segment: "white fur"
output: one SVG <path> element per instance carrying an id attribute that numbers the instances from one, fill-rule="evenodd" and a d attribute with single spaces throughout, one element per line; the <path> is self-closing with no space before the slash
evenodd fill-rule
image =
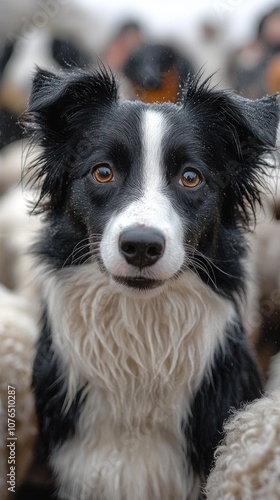
<path id="1" fill-rule="evenodd" d="M 182 419 L 188 414 L 190 398 L 210 368 L 217 345 L 223 346 L 225 328 L 227 323 L 234 320 L 234 309 L 231 303 L 216 295 L 191 272 L 185 273 L 159 295 L 145 300 L 126 295 L 110 286 L 110 279 L 100 272 L 97 264 L 88 264 L 79 268 L 68 268 L 55 273 L 46 273 L 44 289 L 52 328 L 54 343 L 62 359 L 69 382 L 69 389 L 66 405 L 70 404 L 77 390 L 87 384 L 87 401 L 80 417 L 76 436 L 66 443 L 52 456 L 52 464 L 59 478 L 62 493 L 84 500 L 102 499 L 107 500 L 186 500 L 186 491 L 190 499 L 197 499 L 199 485 L 191 470 L 187 470 L 184 458 L 184 439 L 181 428 Z"/>
<path id="2" fill-rule="evenodd" d="M 208 479 L 206 490 L 208 500 L 279 500 L 280 495 L 280 389 L 250 404 L 244 409 L 238 412 L 234 416 L 226 425 L 226 439 L 216 452 L 216 463 Z"/>
<path id="3" fill-rule="evenodd" d="M 143 179 L 142 184 L 139 188 L 143 195 L 136 201 L 134 201 L 121 212 L 111 218 L 105 229 L 100 248 L 102 259 L 107 270 L 111 275 L 129 277 L 137 276 L 137 270 L 126 262 L 125 258 L 120 254 L 118 245 L 120 233 L 125 229 L 136 225 L 156 228 L 162 233 L 166 240 L 165 253 L 152 267 L 145 267 L 141 272 L 141 276 L 161 280 L 167 280 L 180 270 L 184 261 L 184 253 L 182 221 L 164 192 L 165 185 L 162 172 L 162 147 L 167 127 L 166 121 L 160 112 L 148 110 L 143 115 L 143 141 L 142 145 L 143 153 Z"/>

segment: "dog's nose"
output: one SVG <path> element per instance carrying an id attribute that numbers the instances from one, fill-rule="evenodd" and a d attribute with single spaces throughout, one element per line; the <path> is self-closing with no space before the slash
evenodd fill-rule
<path id="1" fill-rule="evenodd" d="M 136 267 L 141 268 L 152 265 L 162 257 L 165 247 L 165 238 L 159 231 L 153 228 L 148 228 L 134 227 L 125 230 L 120 234 L 119 241 L 119 246 L 120 252 L 125 258 L 128 263 Z"/>

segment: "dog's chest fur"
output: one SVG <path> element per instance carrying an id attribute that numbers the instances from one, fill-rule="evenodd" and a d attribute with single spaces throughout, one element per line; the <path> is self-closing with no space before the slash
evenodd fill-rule
<path id="1" fill-rule="evenodd" d="M 96 265 L 91 264 L 75 270 L 65 270 L 46 279 L 45 291 L 54 344 L 60 355 L 66 370 L 69 386 L 67 405 L 69 405 L 79 389 L 86 386 L 86 401 L 79 419 L 75 436 L 72 440 L 66 442 L 52 458 L 52 463 L 62 483 L 62 491 L 77 491 L 77 496 L 80 500 L 111 499 L 160 499 L 185 500 L 187 492 L 192 492 L 192 498 L 196 498 L 195 478 L 185 463 L 186 445 L 182 430 L 182 420 L 187 419 L 191 397 L 210 367 L 218 345 L 222 345 L 227 322 L 235 318 L 232 304 L 216 295 L 190 272 L 184 274 L 166 293 L 147 299 L 126 296 L 108 286 L 108 279 L 99 272 Z"/>

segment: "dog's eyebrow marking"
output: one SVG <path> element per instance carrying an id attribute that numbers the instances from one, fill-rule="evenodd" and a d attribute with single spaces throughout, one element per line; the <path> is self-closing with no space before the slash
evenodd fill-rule
<path id="1" fill-rule="evenodd" d="M 144 112 L 142 125 L 143 135 L 143 191 L 146 193 L 159 189 L 163 183 L 162 156 L 163 137 L 164 137 L 166 129 L 166 122 L 162 113 L 154 110 L 148 110 Z"/>

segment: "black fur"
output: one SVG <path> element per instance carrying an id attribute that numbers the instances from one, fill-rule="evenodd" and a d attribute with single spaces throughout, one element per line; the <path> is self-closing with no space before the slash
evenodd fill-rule
<path id="1" fill-rule="evenodd" d="M 68 438 L 72 437 L 75 432 L 75 425 L 83 404 L 80 390 L 68 411 L 65 411 L 64 406 L 65 398 L 67 390 L 67 383 L 62 368 L 61 361 L 53 348 L 51 334 L 47 318 L 45 313 L 42 323 L 42 329 L 40 338 L 38 344 L 37 352 L 34 363 L 33 374 L 33 386 L 35 390 L 36 400 L 36 410 L 38 417 L 42 451 L 46 456 L 50 451 L 63 443 Z"/>

